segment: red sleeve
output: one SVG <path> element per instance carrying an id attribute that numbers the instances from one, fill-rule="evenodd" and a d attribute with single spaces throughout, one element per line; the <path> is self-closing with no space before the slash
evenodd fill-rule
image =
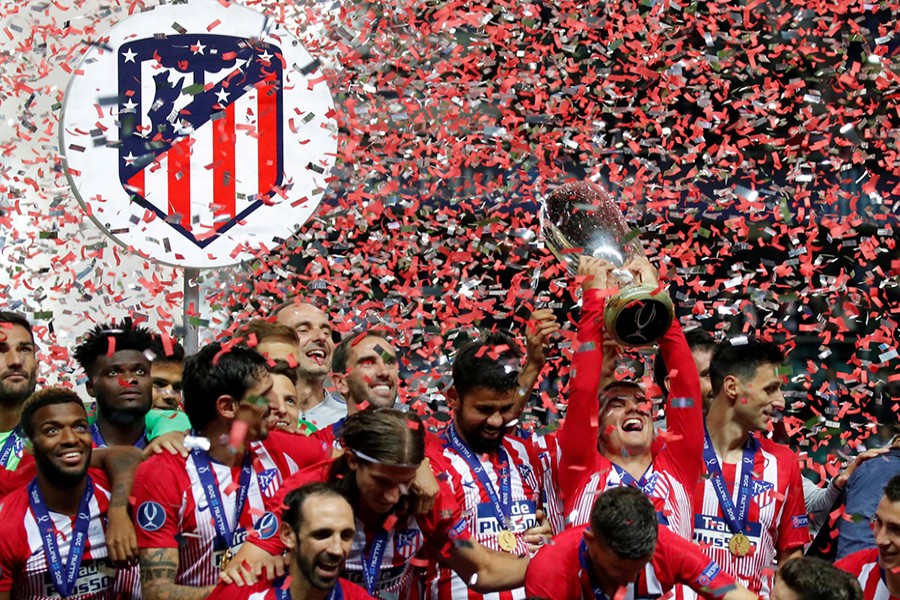
<path id="1" fill-rule="evenodd" d="M 693 357 L 677 317 L 660 341 L 660 352 L 670 375 L 670 387 L 666 408 L 667 429 L 664 435 L 666 443 L 666 451 L 671 454 L 670 468 L 678 469 L 678 478 L 686 484 L 687 490 L 694 491 L 702 470 L 702 454 L 705 430 L 699 377 Z"/>
<path id="2" fill-rule="evenodd" d="M 328 472 L 333 461 L 329 459 L 300 471 L 284 479 L 278 491 L 270 498 L 264 498 L 265 510 L 274 513 L 280 521 L 284 509 L 284 499 L 289 492 L 308 483 L 327 480 Z M 270 538 L 263 540 L 256 536 L 249 537 L 247 541 L 273 555 L 279 555 L 287 549 L 281 540 L 279 535 L 275 535 Z"/>
<path id="3" fill-rule="evenodd" d="M 11 492 L 27 484 L 36 477 L 36 465 L 32 455 L 28 454 L 24 454 L 16 469 L 11 471 L 4 468 L 0 468 L 0 498 L 6 497 Z"/>
<path id="4" fill-rule="evenodd" d="M 559 477 L 560 493 L 564 499 L 574 496 L 585 477 L 589 476 L 597 454 L 596 442 L 598 435 L 598 395 L 603 357 L 601 329 L 605 302 L 600 290 L 592 289 L 584 293 L 582 312 L 577 331 L 577 345 L 573 354 L 573 374 L 565 419 L 557 437 L 561 453 L 561 459 Z"/>
<path id="5" fill-rule="evenodd" d="M 253 594 L 267 589 L 271 584 L 271 580 L 264 579 L 253 585 L 241 587 L 231 584 L 220 582 L 206 598 L 209 600 L 246 600 Z"/>
<path id="6" fill-rule="evenodd" d="M 651 561 L 655 572 L 665 592 L 679 584 L 687 585 L 706 599 L 721 598 L 726 589 L 735 585 L 735 580 L 721 569 L 719 565 L 704 554 L 697 545 L 678 536 L 663 527 L 659 527 L 657 546 Z"/>
<path id="7" fill-rule="evenodd" d="M 331 448 L 321 439 L 315 437 L 288 433 L 281 431 L 271 431 L 264 443 L 265 447 L 276 460 L 283 457 L 288 459 L 296 465 L 298 471 L 331 458 Z M 282 475 L 286 475 L 294 470 L 282 471 Z"/>
<path id="8" fill-rule="evenodd" d="M 543 546 L 530 561 L 526 572 L 525 591 L 526 596 L 551 600 L 578 600 L 582 597 L 579 573 L 580 568 L 577 550 L 583 535 L 584 526 L 569 530 L 553 539 L 553 543 Z"/>
<path id="9" fill-rule="evenodd" d="M 136 534 L 139 548 L 177 548 L 180 525 L 178 515 L 183 503 L 186 490 L 190 488 L 190 482 L 184 468 L 184 458 L 163 454 L 158 454 L 141 463 L 137 470 L 132 495 L 134 500 L 133 513 Z"/>
<path id="10" fill-rule="evenodd" d="M 344 579 L 339 579 L 339 584 L 343 592 L 343 595 L 346 600 L 375 600 L 373 596 L 369 595 L 367 591 L 361 587 Z"/>
<path id="11" fill-rule="evenodd" d="M 779 468 L 787 467 L 787 485 L 784 502 L 778 527 L 778 532 L 775 547 L 781 553 L 802 547 L 810 541 L 808 525 L 808 517 L 800 472 L 796 455 L 788 447 L 780 446 L 781 452 L 778 456 Z"/>
<path id="12" fill-rule="evenodd" d="M 442 555 L 449 546 L 455 543 L 469 540 L 471 536 L 462 515 L 462 511 L 454 493 L 446 482 L 438 480 L 440 490 L 435 499 L 434 505 L 429 514 L 415 516 L 425 538 L 425 545 L 434 556 Z"/>
<path id="13" fill-rule="evenodd" d="M 25 516 L 27 497 L 27 493 L 23 491 L 6 497 L 0 506 L 0 592 L 11 592 L 16 575 L 25 572 L 25 563 L 30 553 L 27 547 L 27 536 L 23 523 Z M 22 548 L 23 542 L 26 547 Z"/>
<path id="14" fill-rule="evenodd" d="M 876 547 L 855 552 L 833 563 L 837 568 L 841 569 L 858 577 L 862 571 L 863 567 L 867 564 L 877 562 L 878 558 L 878 551 Z"/>

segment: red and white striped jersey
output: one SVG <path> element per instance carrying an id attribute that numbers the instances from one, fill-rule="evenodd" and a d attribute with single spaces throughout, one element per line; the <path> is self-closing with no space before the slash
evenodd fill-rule
<path id="1" fill-rule="evenodd" d="M 739 558 L 730 552 L 728 546 L 732 533 L 725 519 L 709 475 L 706 471 L 699 483 L 696 494 L 697 513 L 694 518 L 694 541 L 728 573 L 745 585 L 751 592 L 769 596 L 776 552 L 785 552 L 802 547 L 809 541 L 808 522 L 801 479 L 796 455 L 787 447 L 757 435 L 759 444 L 754 463 L 746 534 L 751 543 L 751 551 L 745 556 Z M 736 464 L 723 462 L 719 458 L 727 489 L 731 490 L 733 501 L 737 507 L 739 487 L 734 484 L 742 476 Z"/>
<path id="2" fill-rule="evenodd" d="M 290 582 L 283 577 L 273 580 L 263 580 L 254 585 L 239 587 L 233 584 L 220 583 L 212 593 L 208 596 L 206 600 L 279 600 L 277 589 L 288 589 Z M 337 583 L 339 590 L 334 590 L 326 600 L 332 600 L 338 598 L 342 600 L 370 600 L 374 599 L 362 588 L 342 578 Z M 300 598 L 293 598 L 289 593 L 286 600 L 303 600 Z"/>
<path id="3" fill-rule="evenodd" d="M 542 507 L 541 484 L 544 479 L 543 469 L 536 449 L 530 441 L 507 435 L 503 440 L 502 445 L 512 465 L 509 469 L 511 501 L 510 530 L 516 535 L 517 545 L 513 553 L 519 556 L 528 555 L 528 550 L 522 534 L 536 525 L 536 510 Z M 475 473 L 461 456 L 451 447 L 446 445 L 442 448 L 431 448 L 430 451 L 443 450 L 436 460 L 443 460 L 447 467 L 446 480 L 462 510 L 468 531 L 474 539 L 487 548 L 497 551 L 501 551 L 497 536 L 503 528 L 496 518 L 491 500 Z M 438 600 L 468 599 L 471 595 L 465 582 L 451 569 L 436 564 L 429 570 L 429 580 L 426 586 L 426 597 Z M 499 475 L 502 468 L 497 452 L 478 456 L 489 480 L 499 496 L 500 485 Z M 489 600 L 516 600 L 525 598 L 523 587 L 513 590 L 477 596 Z"/>
<path id="4" fill-rule="evenodd" d="M 675 320 L 660 341 L 660 349 L 671 374 L 669 395 L 666 408 L 668 430 L 659 434 L 651 449 L 652 461 L 644 475 L 641 488 L 651 499 L 669 529 L 684 539 L 691 540 L 695 488 L 702 468 L 703 420 L 700 386 L 695 364 L 679 323 Z M 604 302 L 598 290 L 587 290 L 578 327 L 579 346 L 573 356 L 573 376 L 566 419 L 556 435 L 562 452 L 559 469 L 560 492 L 564 500 L 567 526 L 579 526 L 589 523 L 591 510 L 598 494 L 609 488 L 626 484 L 608 458 L 597 451 L 599 421 L 597 399 L 601 375 L 599 367 L 603 360 L 601 325 L 603 321 Z"/>
<path id="5" fill-rule="evenodd" d="M 559 486 L 558 475 L 561 462 L 561 451 L 555 433 L 550 433 L 545 435 L 533 436 L 531 440 L 538 456 L 542 471 L 541 489 L 544 512 L 550 524 L 553 535 L 557 535 L 563 532 L 567 526 L 566 522 L 564 505 Z"/>
<path id="6" fill-rule="evenodd" d="M 900 595 L 891 595 L 882 576 L 882 570 L 878 563 L 878 556 L 879 552 L 877 548 L 870 548 L 853 553 L 836 562 L 835 566 L 854 575 L 857 579 L 863 592 L 863 600 L 900 600 Z"/>
<path id="7" fill-rule="evenodd" d="M 217 534 L 212 513 L 192 454 L 185 458 L 164 453 L 153 456 L 140 465 L 135 476 L 133 495 L 137 538 L 139 548 L 178 548 L 179 567 L 174 584 L 203 587 L 217 584 L 221 560 L 228 548 Z M 253 470 L 246 502 L 237 524 L 233 522 L 240 466 L 232 468 L 209 460 L 222 499 L 223 511 L 235 536 L 231 548 L 235 553 L 248 535 L 266 538 L 277 536 L 279 521 L 274 513 L 265 511 L 264 498 L 276 494 L 284 477 L 312 461 L 320 461 L 329 453 L 319 443 L 305 436 L 271 432 L 265 443 L 255 443 L 250 447 L 253 454 Z"/>
<path id="8" fill-rule="evenodd" d="M 40 600 L 60 597 L 50 575 L 39 528 L 29 502 L 27 487 L 21 487 L 6 497 L 0 505 L 0 592 L 9 592 L 12 599 Z M 80 569 L 70 599 L 83 600 L 137 600 L 141 599 L 139 566 L 128 569 L 113 569 L 109 564 L 105 537 L 106 517 L 109 501 L 109 486 L 102 471 L 89 470 L 94 486 L 94 494 L 89 503 L 90 521 Z M 63 564 L 67 564 L 71 538 L 75 518 L 49 511 Z"/>

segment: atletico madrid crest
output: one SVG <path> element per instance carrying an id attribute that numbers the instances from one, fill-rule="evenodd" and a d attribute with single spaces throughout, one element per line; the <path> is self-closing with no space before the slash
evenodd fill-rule
<path id="1" fill-rule="evenodd" d="M 270 250 L 298 230 L 314 210 L 325 188 L 337 149 L 335 114 L 326 79 L 318 70 L 318 63 L 289 32 L 288 26 L 245 7 L 209 0 L 191 0 L 185 3 L 166 5 L 124 19 L 107 32 L 107 44 L 89 49 L 66 93 L 61 136 L 72 189 L 98 225 L 119 242 L 161 262 L 201 268 L 233 264 L 259 250 Z"/>

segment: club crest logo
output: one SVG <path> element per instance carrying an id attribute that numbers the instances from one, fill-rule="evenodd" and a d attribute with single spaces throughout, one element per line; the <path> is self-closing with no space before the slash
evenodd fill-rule
<path id="1" fill-rule="evenodd" d="M 108 42 L 87 52 L 67 90 L 61 135 L 71 187 L 96 223 L 117 241 L 163 263 L 202 267 L 239 263 L 255 249 L 271 249 L 298 230 L 316 207 L 329 177 L 337 146 L 335 112 L 325 77 L 318 71 L 318 63 L 283 24 L 245 7 L 208 0 L 193 0 L 180 4 L 164 5 L 127 17 L 107 32 Z"/>

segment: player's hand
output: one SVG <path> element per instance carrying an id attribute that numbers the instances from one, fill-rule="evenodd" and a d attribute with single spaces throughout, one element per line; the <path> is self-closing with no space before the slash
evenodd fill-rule
<path id="1" fill-rule="evenodd" d="M 138 563 L 138 548 L 135 530 L 127 508 L 127 506 L 108 508 L 107 515 L 106 542 L 109 559 L 113 568 L 127 568 Z"/>
<path id="2" fill-rule="evenodd" d="M 287 556 L 273 555 L 246 542 L 220 573 L 220 581 L 240 587 L 257 583 L 262 578 L 272 580 L 284 575 L 287 561 Z"/>
<path id="3" fill-rule="evenodd" d="M 616 286 L 611 273 L 615 266 L 607 260 L 582 255 L 580 258 L 577 275 L 583 278 L 581 284 L 583 290 L 594 289 L 605 289 Z"/>
<path id="4" fill-rule="evenodd" d="M 433 509 L 437 495 L 441 490 L 431 468 L 429 459 L 425 458 L 419 466 L 416 473 L 416 477 L 412 484 L 411 489 L 416 495 L 415 514 L 423 515 L 429 513 Z"/>
<path id="5" fill-rule="evenodd" d="M 542 367 L 546 361 L 545 347 L 548 344 L 550 336 L 559 331 L 559 326 L 552 309 L 538 309 L 533 312 L 526 324 L 526 334 L 527 362 L 539 367 Z"/>
<path id="6" fill-rule="evenodd" d="M 144 456 L 148 457 L 165 452 L 168 452 L 173 455 L 180 455 L 186 458 L 189 454 L 189 450 L 185 447 L 184 442 L 187 433 L 180 431 L 170 431 L 150 441 L 144 451 Z"/>
<path id="7" fill-rule="evenodd" d="M 659 287 L 659 275 L 657 270 L 645 256 L 634 256 L 625 263 L 624 268 L 633 274 L 636 282 L 654 288 Z"/>
<path id="8" fill-rule="evenodd" d="M 536 518 L 537 524 L 524 532 L 523 539 L 526 543 L 531 554 L 536 553 L 546 542 L 552 535 L 552 530 L 543 510 L 539 508 L 536 512 Z"/>
<path id="9" fill-rule="evenodd" d="M 853 472 L 864 462 L 878 456 L 885 454 L 890 451 L 889 447 L 867 450 L 855 456 L 853 460 L 834 480 L 835 487 L 839 489 L 843 489 Z"/>

